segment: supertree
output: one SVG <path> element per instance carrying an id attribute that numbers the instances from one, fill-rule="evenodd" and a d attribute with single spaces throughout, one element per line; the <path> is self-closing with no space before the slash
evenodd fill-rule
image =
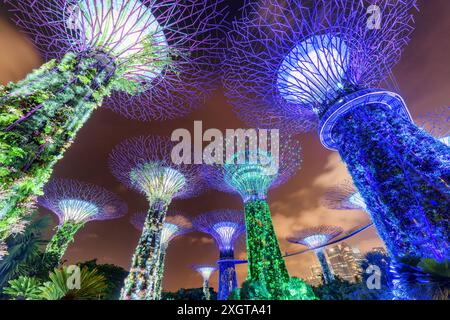
<path id="1" fill-rule="evenodd" d="M 267 289 L 273 299 L 284 299 L 282 287 L 289 282 L 289 275 L 279 247 L 279 243 L 274 230 L 269 206 L 267 202 L 267 194 L 269 189 L 274 188 L 284 183 L 299 170 L 301 160 L 299 143 L 289 136 L 276 134 L 265 135 L 259 130 L 259 141 L 249 138 L 244 142 L 237 138 L 227 139 L 226 148 L 222 164 L 214 164 L 206 166 L 204 172 L 209 185 L 221 191 L 233 193 L 240 195 L 244 203 L 244 207 L 248 258 L 248 280 L 261 282 Z M 268 140 L 264 142 L 264 136 Z"/>
<path id="2" fill-rule="evenodd" d="M 324 248 L 329 241 L 339 236 L 343 232 L 342 228 L 333 226 L 320 226 L 301 230 L 296 232 L 286 239 L 290 242 L 304 245 L 311 249 L 313 249 L 320 263 L 322 270 L 324 278 L 325 283 L 328 283 L 334 280 L 334 276 L 330 269 L 325 256 Z"/>
<path id="3" fill-rule="evenodd" d="M 127 205 L 113 193 L 101 187 L 92 184 L 70 179 L 63 179 L 55 178 L 45 185 L 44 191 L 44 195 L 38 198 L 39 204 L 52 211 L 58 217 L 59 223 L 56 232 L 47 245 L 46 252 L 60 261 L 64 254 L 70 242 L 72 242 L 76 233 L 89 221 L 114 219 L 123 216 L 127 211 Z"/>
<path id="4" fill-rule="evenodd" d="M 188 113 L 214 85 L 214 71 L 218 53 L 217 28 L 222 9 L 218 8 L 220 1 L 196 0 L 28 0 L 20 1 L 6 0 L 12 8 L 16 23 L 31 35 L 38 47 L 48 59 L 53 58 L 21 81 L 0 88 L 0 172 L 0 240 L 11 234 L 9 227 L 22 217 L 29 215 L 34 207 L 36 196 L 42 193 L 42 187 L 51 175 L 54 164 L 61 158 L 93 111 L 107 98 L 107 106 L 127 117 L 140 120 L 161 120 Z"/>
<path id="5" fill-rule="evenodd" d="M 238 287 L 235 265 L 234 246 L 236 241 L 245 231 L 245 221 L 243 212 L 238 210 L 222 209 L 205 213 L 196 217 L 193 221 L 193 225 L 196 230 L 209 234 L 213 237 L 219 249 L 219 258 L 218 262 L 219 270 L 218 293 L 218 300 L 226 300 L 232 291 Z"/>
<path id="6" fill-rule="evenodd" d="M 341 183 L 329 188 L 322 197 L 321 202 L 323 206 L 333 210 L 359 210 L 366 211 L 366 205 L 361 195 L 350 180 L 346 180 Z"/>
<path id="7" fill-rule="evenodd" d="M 158 136 L 141 136 L 127 139 L 114 148 L 110 155 L 109 164 L 112 172 L 117 179 L 128 187 L 145 195 L 149 203 L 149 207 L 141 236 L 133 257 L 130 271 L 121 294 L 121 299 L 152 299 L 154 295 L 153 275 L 158 274 L 159 259 L 161 247 L 161 240 L 164 221 L 168 207 L 172 200 L 176 198 L 188 198 L 196 195 L 201 191 L 203 186 L 200 171 L 200 166 L 194 165 L 178 164 L 172 161 L 171 154 L 174 144 L 169 138 Z"/>
<path id="8" fill-rule="evenodd" d="M 206 300 L 210 300 L 209 281 L 210 277 L 217 269 L 218 268 L 214 265 L 194 265 L 193 264 L 192 269 L 196 271 L 202 276 L 203 280 L 203 291 L 205 299 Z"/>
<path id="9" fill-rule="evenodd" d="M 172 211 L 168 213 L 163 224 L 161 235 L 161 247 L 159 257 L 158 265 L 156 269 L 159 272 L 153 276 L 155 277 L 151 282 L 155 288 L 153 291 L 154 295 L 153 300 L 161 300 L 162 282 L 164 271 L 164 265 L 166 252 L 170 242 L 177 237 L 192 231 L 192 225 L 188 218 L 182 213 Z M 130 221 L 137 230 L 143 230 L 147 216 L 147 212 L 140 212 L 133 215 Z"/>
<path id="10" fill-rule="evenodd" d="M 393 239 L 391 251 L 397 257 L 410 255 L 441 260 L 449 255 L 448 210 L 450 206 L 450 148 L 419 128 L 412 121 L 407 106 L 399 94 L 375 87 L 390 79 L 392 67 L 399 61 L 403 48 L 408 42 L 413 29 L 413 10 L 416 5 L 416 0 L 369 0 L 332 0 L 288 1 L 264 0 L 254 4 L 248 4 L 241 20 L 235 22 L 229 37 L 230 44 L 224 79 L 228 97 L 241 117 L 259 127 L 287 127 L 293 130 L 306 131 L 318 127 L 321 142 L 328 149 L 337 150 L 346 164 L 356 186 L 372 216 L 378 215 L 383 218 L 376 225 L 385 225 L 378 232 L 383 240 Z"/>

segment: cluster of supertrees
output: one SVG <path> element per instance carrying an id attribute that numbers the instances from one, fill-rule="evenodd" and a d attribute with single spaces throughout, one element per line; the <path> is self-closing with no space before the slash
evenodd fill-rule
<path id="1" fill-rule="evenodd" d="M 77 231 L 88 221 L 120 217 L 126 213 L 126 205 L 113 194 L 99 187 L 71 180 L 54 180 L 47 184 L 56 162 L 61 158 L 93 111 L 106 100 L 109 107 L 127 117 L 140 120 L 161 120 L 188 113 L 214 87 L 218 62 L 223 58 L 223 80 L 227 96 L 240 118 L 258 128 L 281 128 L 282 134 L 263 137 L 268 141 L 227 139 L 223 155 L 219 153 L 205 165 L 176 163 L 172 157 L 174 143 L 168 137 L 144 136 L 127 139 L 114 148 L 109 157 L 110 170 L 121 183 L 145 196 L 148 202 L 148 212 L 134 215 L 131 222 L 142 231 L 120 299 L 147 300 L 160 299 L 167 246 L 172 239 L 194 229 L 212 235 L 219 250 L 219 299 L 226 299 L 237 286 L 234 251 L 236 239 L 245 232 L 248 257 L 248 280 L 263 286 L 270 299 L 316 299 L 307 283 L 290 278 L 274 229 L 267 197 L 269 190 L 283 184 L 300 169 L 300 147 L 293 134 L 318 129 L 321 143 L 328 149 L 338 151 L 353 180 L 330 190 L 322 202 L 331 209 L 360 209 L 369 214 L 392 258 L 415 257 L 443 261 L 449 258 L 450 158 L 448 109 L 441 114 L 429 115 L 423 125 L 414 124 L 405 102 L 399 94 L 378 87 L 389 77 L 413 31 L 413 13 L 417 1 L 311 0 L 282 1 L 276 0 L 249 1 L 228 32 L 227 55 L 222 54 L 217 22 L 222 16 L 220 1 L 196 0 L 69 0 L 17 1 L 7 0 L 15 15 L 17 24 L 33 36 L 37 45 L 50 60 L 23 80 L 0 88 L 0 253 L 7 251 L 2 241 L 25 227 L 37 201 L 57 214 L 61 223 L 46 250 L 60 260 Z M 172 200 L 198 196 L 207 186 L 242 197 L 244 211 L 223 209 L 198 216 L 192 221 L 169 210 Z M 322 249 L 343 232 L 339 227 L 323 226 L 296 232 L 287 240 L 307 246 L 315 252 L 322 267 L 325 283 L 334 280 Z M 204 278 L 204 295 L 209 298 L 209 278 L 217 267 L 210 265 L 193 266 Z"/>

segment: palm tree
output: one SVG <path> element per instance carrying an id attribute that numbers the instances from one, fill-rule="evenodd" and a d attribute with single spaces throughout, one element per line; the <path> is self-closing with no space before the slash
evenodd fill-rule
<path id="1" fill-rule="evenodd" d="M 79 287 L 71 287 L 70 285 L 73 273 L 69 271 L 67 267 L 63 267 L 62 269 L 56 269 L 49 275 L 50 281 L 44 283 L 44 284 L 41 288 L 42 291 L 40 295 L 42 299 L 47 300 L 94 300 L 99 299 L 106 293 L 107 287 L 106 278 L 97 271 L 97 269 L 89 270 L 86 266 L 80 269 Z"/>
<path id="2" fill-rule="evenodd" d="M 30 224 L 27 228 L 24 233 L 9 237 L 6 242 L 8 247 L 8 254 L 0 262 L 0 288 L 3 288 L 7 284 L 9 280 L 22 276 L 26 276 L 35 275 L 40 272 L 39 268 L 49 263 L 49 257 L 44 257 L 41 248 L 43 248 L 46 243 L 46 241 L 42 239 L 42 232 L 49 224 L 49 217 L 45 217 L 39 218 Z"/>

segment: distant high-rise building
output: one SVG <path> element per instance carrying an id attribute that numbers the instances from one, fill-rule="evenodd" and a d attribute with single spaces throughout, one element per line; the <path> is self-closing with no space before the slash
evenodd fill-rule
<path id="1" fill-rule="evenodd" d="M 329 263 L 334 274 L 344 280 L 351 282 L 358 282 L 361 278 L 361 271 L 360 264 L 362 260 L 362 256 L 359 249 L 351 247 L 347 243 L 343 242 L 325 250 Z"/>
<path id="2" fill-rule="evenodd" d="M 322 270 L 320 266 L 321 265 L 315 265 L 310 268 L 311 272 L 311 276 L 306 279 L 309 284 L 313 286 L 318 286 L 322 284 L 323 282 L 323 277 Z"/>

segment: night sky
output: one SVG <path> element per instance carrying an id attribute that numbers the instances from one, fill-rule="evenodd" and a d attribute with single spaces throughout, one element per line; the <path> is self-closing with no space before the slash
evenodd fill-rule
<path id="1" fill-rule="evenodd" d="M 193 121 L 202 120 L 204 129 L 217 128 L 224 132 L 226 128 L 245 128 L 244 124 L 237 120 L 220 87 L 206 103 L 186 117 L 164 122 L 140 122 L 125 119 L 107 108 L 102 107 L 95 111 L 92 117 L 80 131 L 75 142 L 55 168 L 54 177 L 72 178 L 100 185 L 120 195 L 128 203 L 129 211 L 125 217 L 111 221 L 89 222 L 77 235 L 64 256 L 71 263 L 97 258 L 100 263 L 113 263 L 128 269 L 140 233 L 129 222 L 130 215 L 137 211 L 148 210 L 145 197 L 122 186 L 110 173 L 107 164 L 108 154 L 114 146 L 126 138 L 141 135 L 156 134 L 169 136 L 176 128 L 186 128 L 193 132 Z M 338 225 L 347 230 L 370 221 L 363 211 L 334 211 L 321 207 L 319 201 L 326 188 L 349 178 L 344 165 L 337 154 L 323 148 L 315 132 L 299 136 L 303 151 L 302 169 L 288 183 L 269 192 L 269 201 L 276 230 L 282 251 L 300 250 L 302 246 L 287 243 L 284 239 L 292 230 L 324 224 Z M 400 63 L 394 70 L 400 90 L 414 117 L 444 106 L 450 106 L 450 36 L 450 0 L 424 0 L 419 2 L 421 10 L 416 16 L 416 29 Z M 188 268 L 193 263 L 214 263 L 219 256 L 211 237 L 198 233 L 193 233 L 174 240 L 169 247 L 166 262 L 164 290 L 176 290 L 181 287 L 201 287 L 201 277 Z M 44 62 L 31 43 L 9 20 L 4 8 L 0 7 L 0 84 L 20 80 L 31 70 L 40 66 Z M 242 209 L 241 198 L 210 190 L 201 196 L 193 199 L 174 201 L 170 208 L 184 212 L 191 218 L 205 211 L 226 208 Z M 317 263 L 312 252 L 285 259 L 292 276 L 310 277 L 309 266 Z M 371 228 L 346 241 L 364 252 L 382 244 L 374 230 Z M 237 257 L 246 258 L 243 238 L 238 244 Z M 246 278 L 246 264 L 238 267 L 239 283 Z M 210 283 L 216 288 L 217 283 L 215 274 Z M 40 209 L 40 214 L 52 214 L 44 209 Z M 56 216 L 51 229 L 56 225 Z M 48 235 L 53 234 L 50 228 Z"/>

